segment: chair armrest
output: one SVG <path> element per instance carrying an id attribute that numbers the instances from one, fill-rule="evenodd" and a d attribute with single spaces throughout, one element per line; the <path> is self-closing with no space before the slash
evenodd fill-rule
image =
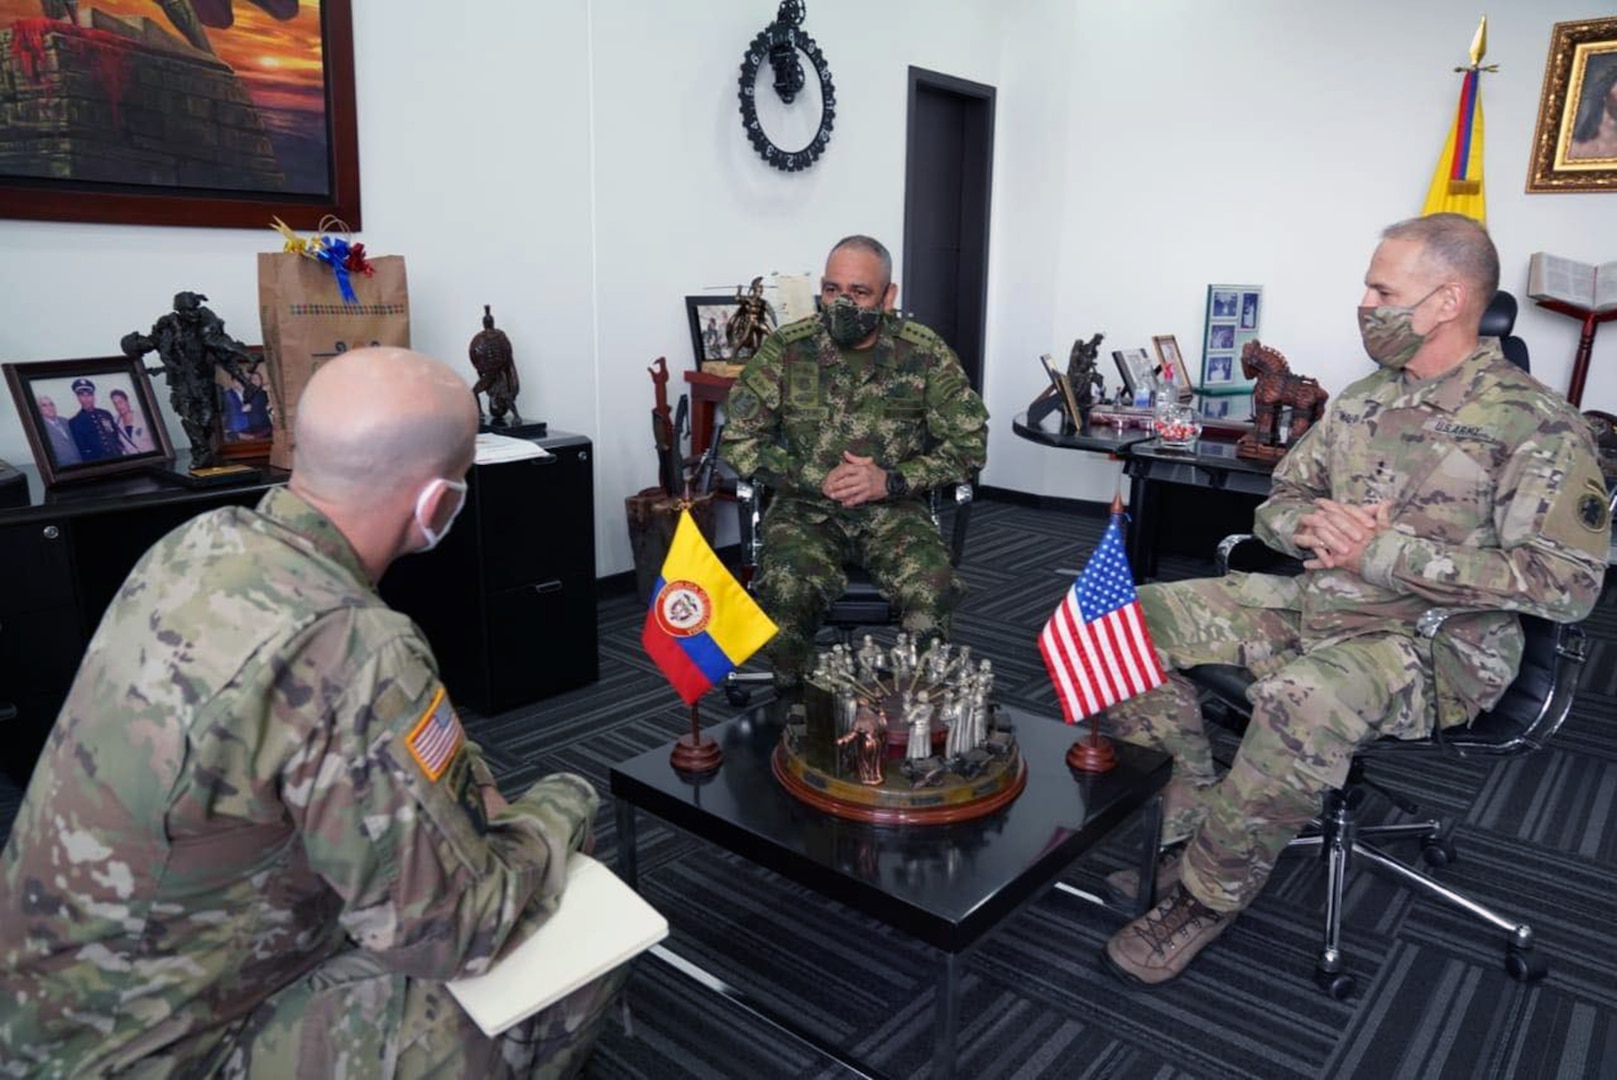
<path id="1" fill-rule="evenodd" d="M 1254 534 L 1239 533 L 1226 536 L 1219 544 L 1214 555 L 1218 575 L 1223 576 L 1232 571 L 1273 573 L 1295 576 L 1303 570 L 1301 562 L 1289 555 L 1270 547 Z"/>

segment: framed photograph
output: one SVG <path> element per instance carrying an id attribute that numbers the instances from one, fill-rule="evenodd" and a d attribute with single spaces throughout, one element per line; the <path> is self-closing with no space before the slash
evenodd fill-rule
<path id="1" fill-rule="evenodd" d="M 1258 338 L 1263 304 L 1262 287 L 1257 285 L 1216 285 L 1208 285 L 1202 356 L 1201 386 L 1204 391 L 1233 392 L 1250 388 L 1252 381 L 1245 378 L 1236 359 L 1247 342 Z"/>
<path id="2" fill-rule="evenodd" d="M 685 296 L 685 303 L 696 366 L 700 370 L 705 363 L 733 363 L 727 335 L 730 318 L 736 313 L 738 301 L 735 296 Z"/>
<path id="3" fill-rule="evenodd" d="M 1056 366 L 1050 354 L 1043 354 L 1040 359 L 1053 386 L 1072 427 L 1076 430 L 1081 427 L 1082 421 L 1074 388 L 1064 372 Z"/>
<path id="4" fill-rule="evenodd" d="M 1160 366 L 1165 369 L 1171 368 L 1174 373 L 1174 379 L 1179 400 L 1188 401 L 1194 397 L 1194 388 L 1174 334 L 1153 336 L 1153 344 Z"/>
<path id="5" fill-rule="evenodd" d="M 195 19 L 165 19 L 166 5 L 134 0 L 99 0 L 93 5 L 45 3 L 42 9 L 74 12 L 67 19 L 41 15 L 41 4 L 0 4 L 0 33 L 12 43 L 0 52 L 0 144 L 8 147 L 0 166 L 0 216 L 62 221 L 265 228 L 273 215 L 300 229 L 313 229 L 330 214 L 355 231 L 361 227 L 350 0 L 257 0 L 253 3 L 195 4 Z"/>
<path id="6" fill-rule="evenodd" d="M 1204 383 L 1211 388 L 1221 388 L 1233 386 L 1238 369 L 1233 353 L 1221 352 L 1219 353 L 1209 353 L 1204 362 Z"/>
<path id="7" fill-rule="evenodd" d="M 217 421 L 213 442 L 221 460 L 233 462 L 269 459 L 273 442 L 273 409 L 266 381 L 267 371 L 262 362 L 248 373 L 248 382 L 245 386 L 222 369 L 216 369 Z M 247 348 L 251 355 L 262 361 L 262 349 L 257 345 Z"/>
<path id="8" fill-rule="evenodd" d="M 1541 94 L 1540 109 L 1531 153 L 1526 191 L 1530 193 L 1617 191 L 1617 17 L 1558 24 L 1553 27 Z"/>
<path id="9" fill-rule="evenodd" d="M 1123 350 L 1114 350 L 1112 354 L 1124 382 L 1130 404 L 1141 389 L 1153 390 L 1156 384 L 1155 377 L 1156 366 L 1145 348 Z"/>
<path id="10" fill-rule="evenodd" d="M 1 364 L 31 449 L 45 485 L 146 469 L 150 466 L 171 464 L 175 455 L 141 362 L 121 356 L 108 358 Z"/>

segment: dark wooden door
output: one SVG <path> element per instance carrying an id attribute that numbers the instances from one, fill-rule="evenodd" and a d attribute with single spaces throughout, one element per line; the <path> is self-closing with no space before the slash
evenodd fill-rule
<path id="1" fill-rule="evenodd" d="M 944 337 L 957 352 L 973 386 L 981 391 L 985 341 L 995 88 L 911 66 L 909 74 L 904 253 L 898 305 Z"/>

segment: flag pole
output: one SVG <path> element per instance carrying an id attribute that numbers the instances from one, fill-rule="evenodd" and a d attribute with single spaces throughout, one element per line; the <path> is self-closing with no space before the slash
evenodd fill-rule
<path id="1" fill-rule="evenodd" d="M 1091 773 L 1104 773 L 1116 767 L 1117 761 L 1111 740 L 1099 734 L 1103 711 L 1094 714 L 1089 720 L 1090 730 L 1087 739 L 1081 737 L 1073 743 L 1066 755 L 1066 764 L 1075 771 Z M 1126 513 L 1121 495 L 1121 476 L 1110 509 L 1113 520 L 1118 522 L 1120 529 L 1126 531 Z"/>
<path id="2" fill-rule="evenodd" d="M 710 773 L 717 770 L 723 763 L 723 752 L 712 738 L 702 733 L 700 725 L 700 698 L 690 704 L 691 730 L 677 739 L 670 756 L 670 763 L 677 770 L 687 773 Z"/>

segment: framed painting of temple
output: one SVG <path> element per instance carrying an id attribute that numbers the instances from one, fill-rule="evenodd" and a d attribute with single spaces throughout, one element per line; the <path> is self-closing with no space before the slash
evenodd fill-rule
<path id="1" fill-rule="evenodd" d="M 0 0 L 0 217 L 90 222 L 259 228 L 277 216 L 295 228 L 313 229 L 329 214 L 356 231 L 361 225 L 350 0 L 36 0 Z"/>

